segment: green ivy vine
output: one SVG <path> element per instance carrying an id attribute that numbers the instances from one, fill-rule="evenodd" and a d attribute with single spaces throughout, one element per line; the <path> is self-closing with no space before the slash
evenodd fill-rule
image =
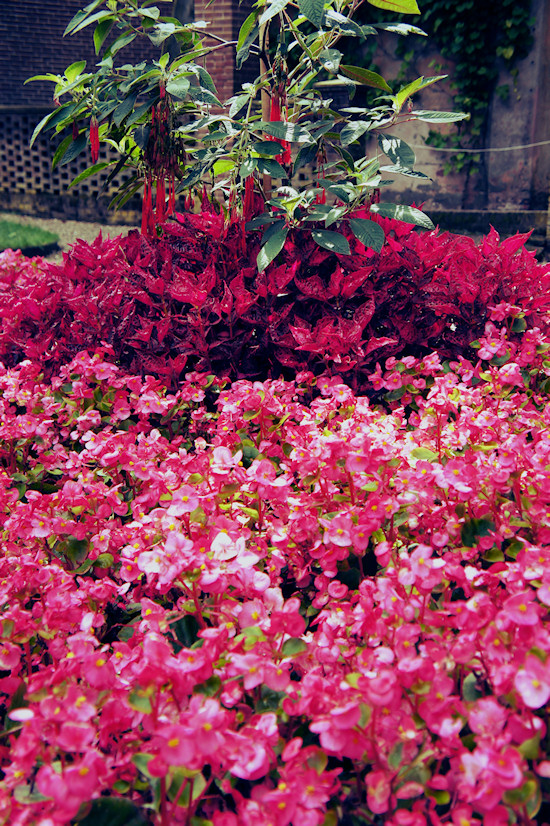
<path id="1" fill-rule="evenodd" d="M 531 0 L 486 0 L 482 3 L 477 0 L 419 0 L 422 15 L 415 17 L 408 16 L 407 21 L 423 29 L 428 36 L 428 44 L 434 44 L 444 61 L 453 62 L 449 70 L 443 63 L 433 64 L 434 74 L 449 72 L 453 94 L 453 109 L 470 113 L 470 118 L 459 123 L 454 133 L 446 136 L 432 130 L 426 142 L 435 147 L 456 147 L 457 152 L 449 156 L 444 168 L 444 172 L 461 171 L 468 175 L 484 166 L 482 155 L 462 152 L 461 148 L 484 148 L 489 124 L 489 105 L 494 93 L 506 101 L 513 95 L 518 71 L 517 63 L 529 54 L 533 42 L 531 8 Z M 397 54 L 403 61 L 401 74 L 405 77 L 410 67 L 426 47 L 426 38 L 399 39 Z M 508 69 L 512 82 L 502 85 L 497 85 L 501 68 Z M 367 16 L 374 17 L 370 8 Z"/>
<path id="2" fill-rule="evenodd" d="M 531 3 L 514 0 L 487 0 L 483 3 L 473 0 L 451 3 L 446 0 L 424 0 L 422 7 L 422 25 L 437 46 L 443 58 L 453 61 L 452 84 L 455 93 L 454 108 L 470 113 L 470 120 L 462 122 L 455 134 L 446 138 L 439 133 L 431 132 L 427 142 L 434 146 L 447 144 L 484 148 L 488 126 L 489 104 L 494 93 L 507 101 L 512 95 L 517 75 L 517 62 L 528 55 L 533 41 L 531 30 Z M 480 156 L 457 151 L 446 164 L 446 170 L 471 172 L 480 161 Z M 498 86 L 499 71 L 503 67 L 507 68 L 512 78 L 512 83 Z"/>

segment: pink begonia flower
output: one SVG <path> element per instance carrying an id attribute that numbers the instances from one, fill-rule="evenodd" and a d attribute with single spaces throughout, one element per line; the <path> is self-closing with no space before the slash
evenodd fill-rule
<path id="1" fill-rule="evenodd" d="M 245 734 L 229 731 L 227 735 L 222 753 L 227 756 L 228 770 L 237 777 L 247 780 L 256 780 L 265 775 L 269 770 L 271 758 L 270 751 L 266 745 L 259 740 L 254 740 Z"/>
<path id="2" fill-rule="evenodd" d="M 468 722 L 473 732 L 489 736 L 496 737 L 503 729 L 506 723 L 508 716 L 506 709 L 493 697 L 486 697 L 478 699 L 475 704 L 468 712 Z"/>
<path id="3" fill-rule="evenodd" d="M 174 491 L 172 495 L 172 499 L 166 512 L 171 516 L 180 516 L 186 513 L 192 513 L 199 505 L 200 499 L 195 488 L 187 485 L 184 485 Z"/>
<path id="4" fill-rule="evenodd" d="M 239 826 L 238 818 L 234 813 L 230 812 L 218 812 L 220 811 L 214 813 L 212 819 L 214 826 Z"/>
<path id="5" fill-rule="evenodd" d="M 503 603 L 502 610 L 502 616 L 521 626 L 534 626 L 538 624 L 540 620 L 539 612 L 534 597 L 534 593 L 530 591 L 526 591 L 510 597 Z"/>
<path id="6" fill-rule="evenodd" d="M 390 806 L 391 786 L 392 778 L 385 771 L 380 770 L 369 772 L 365 779 L 367 787 L 367 804 L 370 810 L 375 814 L 382 814 L 388 811 Z"/>
<path id="7" fill-rule="evenodd" d="M 543 664 L 538 658 L 533 655 L 528 655 L 522 668 L 520 668 L 515 677 L 514 684 L 524 703 L 530 708 L 536 709 L 541 707 L 547 703 L 550 698 L 550 669 L 547 663 Z"/>

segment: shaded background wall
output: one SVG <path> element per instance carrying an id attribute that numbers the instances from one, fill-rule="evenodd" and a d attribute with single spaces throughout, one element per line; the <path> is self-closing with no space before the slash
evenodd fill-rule
<path id="1" fill-rule="evenodd" d="M 529 54 L 515 65 L 513 75 L 502 66 L 494 87 L 509 90 L 508 96 L 493 94 L 490 99 L 483 153 L 478 172 L 444 174 L 445 163 L 453 153 L 447 147 L 436 149 L 425 144 L 430 129 L 429 124 L 414 121 L 392 130 L 415 148 L 418 168 L 433 178 L 429 185 L 412 185 L 405 178 L 397 179 L 387 192 L 407 200 L 422 199 L 433 209 L 547 210 L 550 181 L 550 0 L 531 0 L 531 14 L 533 21 L 531 29 L 532 44 Z M 428 40 L 428 48 L 422 48 L 409 69 L 411 81 L 415 76 L 439 74 L 440 66 L 449 76 L 449 81 L 438 83 L 413 96 L 414 109 L 456 110 L 452 60 L 444 59 Z M 380 48 L 374 57 L 383 77 L 397 77 L 401 67 L 401 59 L 395 56 L 396 37 L 383 32 L 380 36 Z M 456 131 L 456 126 L 439 124 L 433 129 L 442 133 Z M 422 37 L 417 42 L 422 47 L 425 41 Z M 530 145 L 545 141 L 546 145 L 534 146 Z"/>

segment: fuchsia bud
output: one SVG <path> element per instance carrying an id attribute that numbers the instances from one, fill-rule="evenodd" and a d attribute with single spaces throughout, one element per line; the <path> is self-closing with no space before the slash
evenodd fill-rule
<path id="1" fill-rule="evenodd" d="M 97 118 L 95 115 L 93 115 L 90 122 L 90 138 L 91 156 L 93 164 L 97 163 L 99 154 L 99 126 Z"/>

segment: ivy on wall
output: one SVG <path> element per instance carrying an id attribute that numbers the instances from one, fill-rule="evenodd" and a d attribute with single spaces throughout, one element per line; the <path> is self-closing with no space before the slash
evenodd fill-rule
<path id="1" fill-rule="evenodd" d="M 425 0 L 422 4 L 422 18 L 419 22 L 437 47 L 443 58 L 452 61 L 452 87 L 455 93 L 454 108 L 470 113 L 470 119 L 461 123 L 456 133 L 446 141 L 457 146 L 484 147 L 488 125 L 489 108 L 492 96 L 496 94 L 505 100 L 513 95 L 518 62 L 529 54 L 533 40 L 531 30 L 531 3 L 514 0 L 487 0 L 483 4 L 476 0 L 464 0 L 450 3 L 446 0 Z M 480 162 L 481 157 L 458 152 L 447 163 L 447 171 L 454 170 L 458 171 Z M 497 86 L 501 68 L 509 69 L 512 83 Z M 443 145 L 447 139 L 439 133 L 431 133 L 428 142 L 434 145 Z M 405 60 L 411 60 L 411 54 L 403 56 Z"/>
<path id="2" fill-rule="evenodd" d="M 484 163 L 482 154 L 461 153 L 460 148 L 484 148 L 488 129 L 491 98 L 496 94 L 504 100 L 512 99 L 518 70 L 517 63 L 528 55 L 533 43 L 532 31 L 531 0 L 438 0 L 419 0 L 421 15 L 414 18 L 409 15 L 406 22 L 412 23 L 425 31 L 429 38 L 399 38 L 397 54 L 403 61 L 401 74 L 405 77 L 409 74 L 409 67 L 423 54 L 425 49 L 435 46 L 443 61 L 432 66 L 434 74 L 446 73 L 450 74 L 454 110 L 469 112 L 470 119 L 460 122 L 452 134 L 443 135 L 439 132 L 431 131 L 426 142 L 435 147 L 456 147 L 457 151 L 448 157 L 443 171 L 483 172 Z M 507 69 L 511 77 L 510 83 L 498 86 L 501 69 Z M 371 22 L 373 17 L 372 8 L 365 10 L 363 6 L 364 22 Z"/>

